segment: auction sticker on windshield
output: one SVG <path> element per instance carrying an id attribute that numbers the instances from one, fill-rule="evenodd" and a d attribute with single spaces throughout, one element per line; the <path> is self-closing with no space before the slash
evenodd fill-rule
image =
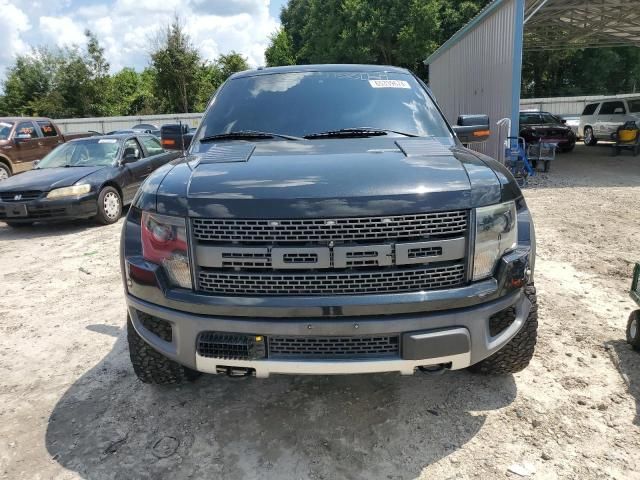
<path id="1" fill-rule="evenodd" d="M 402 80 L 369 80 L 370 85 L 374 88 L 392 88 L 409 89 L 411 88 L 410 84 L 406 81 Z"/>
<path id="2" fill-rule="evenodd" d="M 117 139 L 101 139 L 97 142 L 101 144 L 104 143 L 116 143 L 117 141 Z"/>

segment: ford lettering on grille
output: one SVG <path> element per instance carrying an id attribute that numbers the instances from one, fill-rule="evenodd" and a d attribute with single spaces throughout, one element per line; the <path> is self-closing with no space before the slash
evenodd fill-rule
<path id="1" fill-rule="evenodd" d="M 464 259 L 466 243 L 465 238 L 407 243 L 371 245 L 357 245 L 326 247 L 243 247 L 196 245 L 196 255 L 199 266 L 209 268 L 265 268 L 279 270 L 295 269 L 299 270 L 340 268 L 379 267 L 423 264 Z"/>

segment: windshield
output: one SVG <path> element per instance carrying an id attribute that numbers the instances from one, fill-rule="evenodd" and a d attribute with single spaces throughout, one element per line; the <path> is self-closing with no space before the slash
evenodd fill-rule
<path id="1" fill-rule="evenodd" d="M 0 122 L 0 140 L 7 140 L 9 137 L 13 124 L 12 122 Z"/>
<path id="2" fill-rule="evenodd" d="M 548 124 L 560 124 L 562 123 L 560 119 L 553 115 L 548 113 L 543 113 L 541 115 L 543 123 Z"/>
<path id="3" fill-rule="evenodd" d="M 366 127 L 421 136 L 445 137 L 452 142 L 451 135 L 441 115 L 423 87 L 410 74 L 394 73 L 339 72 L 299 72 L 262 75 L 237 78 L 226 83 L 214 97 L 198 134 L 198 139 L 209 136 L 241 131 L 254 131 L 301 137 L 312 134 L 348 128 L 359 128 Z"/>
<path id="4" fill-rule="evenodd" d="M 89 166 L 109 166 L 113 165 L 117 157 L 119 146 L 119 142 L 115 139 L 102 139 L 98 140 L 90 140 L 79 142 L 70 142 L 59 146 L 43 158 L 38 164 L 38 168 L 72 167 Z"/>

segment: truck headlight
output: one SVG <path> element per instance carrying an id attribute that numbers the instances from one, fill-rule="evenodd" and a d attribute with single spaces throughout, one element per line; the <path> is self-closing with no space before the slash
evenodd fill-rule
<path id="1" fill-rule="evenodd" d="M 518 236 L 517 231 L 517 215 L 515 202 L 511 201 L 504 203 L 476 209 L 475 244 L 473 270 L 473 280 L 480 280 L 491 276 L 498 260 L 506 253 L 516 248 Z"/>
<path id="2" fill-rule="evenodd" d="M 76 196 L 88 193 L 91 191 L 91 186 L 88 184 L 82 184 L 80 185 L 75 185 L 67 187 L 60 188 L 52 190 L 48 193 L 46 198 L 51 199 L 64 197 L 71 196 Z"/>
<path id="3" fill-rule="evenodd" d="M 141 231 L 143 257 L 147 260 L 163 267 L 171 285 L 188 289 L 192 288 L 191 272 L 187 237 L 186 220 L 181 217 L 176 217 L 147 212 L 142 212 Z"/>

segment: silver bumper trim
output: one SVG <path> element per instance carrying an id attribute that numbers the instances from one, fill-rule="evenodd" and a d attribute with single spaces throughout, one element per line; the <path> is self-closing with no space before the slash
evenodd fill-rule
<path id="1" fill-rule="evenodd" d="M 409 360 L 395 359 L 391 360 L 317 361 L 297 361 L 263 360 L 252 361 L 230 360 L 203 357 L 196 353 L 196 369 L 201 372 L 215 374 L 218 366 L 254 369 L 257 378 L 266 378 L 273 374 L 316 375 L 363 374 L 367 373 L 398 372 L 403 375 L 412 375 L 418 366 L 430 366 L 451 363 L 451 370 L 467 368 L 471 363 L 471 356 L 469 352 L 461 354 L 424 360 Z"/>

